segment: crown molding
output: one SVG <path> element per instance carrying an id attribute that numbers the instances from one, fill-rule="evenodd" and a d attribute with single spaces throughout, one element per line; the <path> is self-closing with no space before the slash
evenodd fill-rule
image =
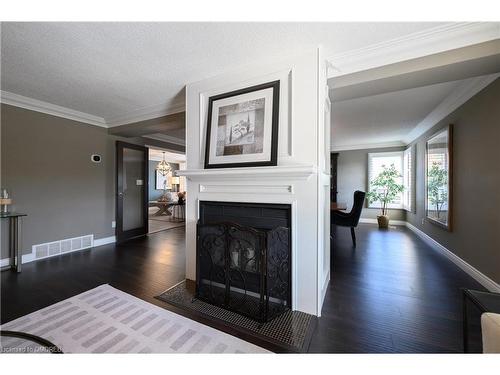
<path id="1" fill-rule="evenodd" d="M 486 22 L 460 22 L 446 24 L 397 38 L 331 56 L 327 59 L 333 68 L 329 70 L 329 79 L 339 76 L 395 63 L 407 60 L 484 42 L 500 38 L 500 23 Z"/>
<path id="2" fill-rule="evenodd" d="M 406 146 L 405 142 L 399 141 L 392 141 L 394 142 L 372 143 L 363 144 L 345 145 L 336 145 L 332 144 L 330 147 L 330 152 L 336 152 L 356 150 L 372 149 L 379 148 L 402 147 Z"/>
<path id="3" fill-rule="evenodd" d="M 493 74 L 489 75 L 468 79 L 447 97 L 418 124 L 403 140 L 407 145 L 411 143 L 433 127 L 439 122 L 474 96 L 498 78 L 500 77 L 500 74 Z"/>
<path id="4" fill-rule="evenodd" d="M 168 105 L 156 105 L 143 108 L 130 112 L 122 116 L 118 116 L 110 118 L 106 118 L 106 123 L 108 127 L 114 127 L 127 124 L 148 120 L 165 116 L 185 111 L 185 106 L 184 102 L 179 102 Z"/>
<path id="5" fill-rule="evenodd" d="M 64 107 L 45 102 L 9 92 L 1 90 L 1 103 L 18 107 L 43 113 L 76 121 L 102 127 L 108 127 L 104 119 L 104 118 L 96 116 Z"/>
<path id="6" fill-rule="evenodd" d="M 82 112 L 65 107 L 42 101 L 28 97 L 1 90 L 1 103 L 39 112 L 76 121 L 101 127 L 108 128 L 122 125 L 151 119 L 185 111 L 185 107 L 184 103 L 176 103 L 170 106 L 160 105 L 151 106 L 133 111 L 121 116 L 110 118 L 105 118 Z"/>

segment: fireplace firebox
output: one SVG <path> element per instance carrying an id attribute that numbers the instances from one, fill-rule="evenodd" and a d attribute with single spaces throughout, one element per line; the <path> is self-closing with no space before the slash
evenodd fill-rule
<path id="1" fill-rule="evenodd" d="M 196 298 L 254 319 L 260 322 L 267 322 L 291 308 L 291 251 L 290 206 L 284 205 L 214 202 L 202 201 L 200 205 L 200 219 L 197 226 L 197 259 Z"/>

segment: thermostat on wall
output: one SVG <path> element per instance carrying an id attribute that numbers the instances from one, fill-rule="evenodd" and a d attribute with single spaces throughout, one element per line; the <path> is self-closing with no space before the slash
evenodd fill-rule
<path id="1" fill-rule="evenodd" d="M 93 154 L 92 156 L 91 154 L 91 161 L 95 163 L 100 163 L 102 159 L 101 156 L 97 154 Z"/>

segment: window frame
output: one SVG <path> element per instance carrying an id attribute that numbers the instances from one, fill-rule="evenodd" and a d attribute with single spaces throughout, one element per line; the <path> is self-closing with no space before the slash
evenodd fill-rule
<path id="1" fill-rule="evenodd" d="M 403 172 L 404 168 L 404 150 L 399 151 L 373 152 L 368 153 L 367 178 L 367 191 L 370 192 L 371 190 L 371 182 L 372 178 L 371 167 L 371 159 L 378 156 L 381 157 L 386 156 L 384 157 L 396 156 L 400 157 L 401 161 L 401 172 L 402 176 L 404 176 Z M 391 210 L 405 210 L 403 203 L 403 193 L 400 193 L 400 204 L 391 203 L 386 207 Z M 380 209 L 382 205 L 375 202 L 371 203 L 368 199 L 367 202 L 367 208 Z M 401 177 L 401 181 L 404 182 L 404 177 Z"/>
<path id="2" fill-rule="evenodd" d="M 403 193 L 403 205 L 404 209 L 408 212 L 415 212 L 416 205 L 415 198 L 416 161 L 416 145 L 409 145 L 403 152 L 403 185 L 405 186 L 405 190 Z M 405 160 L 406 153 L 408 154 L 410 159 L 410 166 L 406 165 Z M 406 181 L 405 177 L 408 177 L 409 181 Z"/>

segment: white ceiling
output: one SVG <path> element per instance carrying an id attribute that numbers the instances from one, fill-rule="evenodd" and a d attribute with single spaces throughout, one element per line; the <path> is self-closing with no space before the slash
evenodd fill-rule
<path id="1" fill-rule="evenodd" d="M 421 87 L 341 101 L 332 103 L 332 146 L 337 149 L 342 147 L 351 148 L 357 146 L 361 148 L 370 144 L 401 143 L 410 131 L 423 119 L 459 85 L 460 81 L 456 81 Z"/>
<path id="2" fill-rule="evenodd" d="M 50 103 L 104 119 L 107 124 L 117 124 L 153 109 L 178 111 L 182 109 L 184 98 L 183 88 L 186 83 L 199 80 L 252 61 L 268 60 L 299 53 L 306 48 L 323 45 L 326 55 L 330 56 L 368 46 L 438 26 L 444 23 L 63 23 L 1 23 L 1 89 L 11 93 Z M 425 106 L 428 101 L 421 99 L 421 107 Z"/>
<path id="3" fill-rule="evenodd" d="M 149 160 L 158 161 L 164 160 L 163 159 L 163 155 L 165 155 L 165 160 L 168 162 L 178 163 L 182 163 L 186 162 L 186 158 L 185 154 L 175 153 L 164 150 L 159 149 L 149 148 Z"/>
<path id="4" fill-rule="evenodd" d="M 332 102 L 331 130 L 331 149 L 335 151 L 361 149 L 378 147 L 401 146 L 408 144 L 426 131 L 485 87 L 500 77 L 498 73 L 475 77 L 379 94 Z"/>

